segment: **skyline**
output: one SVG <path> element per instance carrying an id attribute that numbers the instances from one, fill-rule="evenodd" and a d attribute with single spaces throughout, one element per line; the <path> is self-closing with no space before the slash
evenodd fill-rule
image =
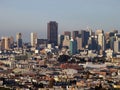
<path id="1" fill-rule="evenodd" d="M 50 21 L 56 21 L 58 24 L 58 29 L 59 33 L 62 33 L 64 31 L 70 31 L 77 30 L 86 29 L 87 27 L 92 29 L 93 31 L 97 29 L 102 29 L 105 31 L 109 31 L 113 29 L 115 29 L 119 30 L 120 26 L 119 27 L 120 20 L 119 15 L 120 17 L 120 13 L 119 9 L 120 9 L 119 3 L 120 1 L 118 0 L 89 0 L 91 1 L 85 0 L 75 0 L 77 1 L 71 0 L 62 0 L 58 1 L 54 0 L 51 1 L 47 0 L 41 1 L 43 0 L 34 0 L 36 1 L 28 0 L 25 1 L 23 0 L 18 1 L 14 0 L 8 1 L 10 0 L 1 0 L 0 3 L 0 28 L 1 34 L 0 32 L 0 37 L 5 36 L 11 36 L 11 35 L 15 37 L 16 35 L 16 33 L 21 32 L 25 38 L 26 40 L 30 40 L 30 33 L 33 32 L 37 32 L 39 38 L 46 38 L 47 34 L 47 23 Z"/>

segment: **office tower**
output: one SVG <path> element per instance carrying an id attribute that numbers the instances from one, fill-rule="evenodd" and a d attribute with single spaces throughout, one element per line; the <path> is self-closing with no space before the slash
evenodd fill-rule
<path id="1" fill-rule="evenodd" d="M 64 38 L 63 42 L 63 46 L 68 47 L 70 46 L 70 40 L 69 36 L 65 35 Z"/>
<path id="2" fill-rule="evenodd" d="M 5 49 L 8 50 L 10 49 L 10 38 L 6 37 L 5 38 Z"/>
<path id="3" fill-rule="evenodd" d="M 113 36 L 111 37 L 110 38 L 110 49 L 113 50 L 114 50 L 114 41 L 117 39 L 115 38 L 117 37 Z"/>
<path id="4" fill-rule="evenodd" d="M 93 31 L 91 31 L 93 30 L 89 28 L 89 29 L 86 30 L 89 31 L 89 35 L 92 36 L 94 36 L 95 35 Z"/>
<path id="5" fill-rule="evenodd" d="M 91 36 L 90 38 L 89 36 L 88 45 L 88 49 L 91 50 L 97 50 L 97 42 L 96 38 L 98 37 L 95 36 Z"/>
<path id="6" fill-rule="evenodd" d="M 105 35 L 106 47 L 106 49 L 109 49 L 110 47 L 110 32 L 106 32 Z"/>
<path id="7" fill-rule="evenodd" d="M 98 49 L 100 54 L 104 54 L 103 53 L 105 50 L 105 38 L 104 33 L 100 33 L 99 35 L 98 33 Z"/>
<path id="8" fill-rule="evenodd" d="M 82 47 L 84 47 L 85 48 L 88 42 L 89 36 L 90 36 L 90 32 L 85 30 L 81 30 L 81 33 L 82 37 L 81 35 L 82 39 Z"/>
<path id="9" fill-rule="evenodd" d="M 114 53 L 119 53 L 120 51 L 120 40 L 116 40 L 115 42 L 114 40 Z"/>
<path id="10" fill-rule="evenodd" d="M 96 30 L 96 35 L 103 33 L 105 32 L 102 30 Z"/>
<path id="11" fill-rule="evenodd" d="M 58 43 L 57 44 L 58 38 L 58 23 L 54 21 L 50 21 L 47 25 L 47 36 L 48 42 L 55 45 L 56 47 Z"/>
<path id="12" fill-rule="evenodd" d="M 114 46 L 113 44 L 117 37 L 118 39 L 120 36 L 117 31 L 113 31 L 105 33 L 105 37 L 106 45 L 106 49 L 110 49 L 109 48 L 113 50 Z"/>
<path id="13" fill-rule="evenodd" d="M 4 50 L 9 50 L 10 48 L 10 38 L 6 37 L 2 37 L 1 42 L 1 49 Z"/>
<path id="14" fill-rule="evenodd" d="M 22 48 L 22 34 L 21 33 L 17 33 L 16 38 L 17 46 L 18 48 Z"/>
<path id="15" fill-rule="evenodd" d="M 3 36 L 1 39 L 1 50 L 4 50 L 5 48 L 5 38 Z"/>
<path id="16" fill-rule="evenodd" d="M 10 44 L 14 44 L 14 37 L 12 36 L 9 37 L 10 41 Z"/>
<path id="17" fill-rule="evenodd" d="M 70 37 L 68 38 L 71 38 L 71 32 L 69 31 L 63 31 L 65 32 L 63 34 Z"/>
<path id="18" fill-rule="evenodd" d="M 37 42 L 37 33 L 32 32 L 31 35 L 31 46 L 34 47 L 36 46 Z"/>
<path id="19" fill-rule="evenodd" d="M 4 50 L 5 48 L 5 38 L 3 36 L 1 39 L 1 50 Z"/>
<path id="20" fill-rule="evenodd" d="M 80 33 L 76 38 L 77 44 L 77 50 L 82 50 L 83 49 L 82 46 L 82 38 Z"/>
<path id="21" fill-rule="evenodd" d="M 73 31 L 72 34 L 72 38 L 75 39 L 76 39 L 77 35 L 78 37 L 79 31 Z"/>
<path id="22" fill-rule="evenodd" d="M 63 45 L 64 35 L 58 35 L 58 44 L 59 48 L 62 48 Z"/>
<path id="23" fill-rule="evenodd" d="M 12 36 L 9 37 L 10 41 L 10 48 L 13 48 L 14 46 L 14 37 Z"/>
<path id="24" fill-rule="evenodd" d="M 120 39 L 120 33 L 117 33 L 113 36 L 115 36 L 116 40 L 119 39 Z"/>
<path id="25" fill-rule="evenodd" d="M 70 51 L 70 54 L 75 55 L 77 52 L 77 41 L 72 39 L 70 41 L 70 49 L 69 47 Z"/>

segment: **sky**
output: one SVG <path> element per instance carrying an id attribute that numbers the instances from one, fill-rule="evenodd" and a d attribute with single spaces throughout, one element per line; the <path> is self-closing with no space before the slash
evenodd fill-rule
<path id="1" fill-rule="evenodd" d="M 120 30 L 120 0 L 0 0 L 0 37 L 5 36 L 16 36 L 16 33 L 21 32 L 23 36 L 24 41 L 29 41 L 30 39 L 30 33 L 33 32 L 37 32 L 39 38 L 46 38 L 47 24 L 50 21 L 54 21 L 58 22 L 59 33 L 61 33 L 64 31 L 69 31 L 85 29 L 89 28 L 93 30 L 94 31 L 97 29 L 102 29 L 105 31 L 110 31 L 114 29 Z"/>

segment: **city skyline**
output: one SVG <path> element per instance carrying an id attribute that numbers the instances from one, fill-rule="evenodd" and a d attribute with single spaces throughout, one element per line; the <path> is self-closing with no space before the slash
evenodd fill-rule
<path id="1" fill-rule="evenodd" d="M 25 39 L 27 39 L 24 41 L 30 41 L 30 34 L 31 32 L 35 32 L 38 33 L 38 37 L 42 38 L 46 38 L 47 34 L 47 23 L 50 21 L 57 21 L 58 23 L 58 32 L 61 33 L 64 31 L 71 31 L 85 29 L 88 27 L 94 30 L 99 29 L 103 29 L 104 31 L 108 31 L 114 29 L 115 29 L 119 30 L 120 26 L 119 27 L 120 19 L 119 17 L 120 13 L 119 9 L 120 9 L 119 3 L 120 1 L 118 0 L 93 0 L 88 1 L 86 0 L 75 0 L 77 1 L 71 0 L 62 1 L 64 0 L 57 1 L 55 0 L 51 1 L 47 0 L 41 1 L 43 0 L 38 0 L 34 1 L 30 0 L 22 1 L 24 0 L 19 1 L 13 0 L 10 1 L 6 0 L 1 0 L 0 3 L 0 28 L 1 34 L 0 32 L 0 37 L 5 36 L 11 36 L 11 35 L 15 37 L 15 34 L 19 32 L 20 32 L 23 34 L 23 38 L 26 37 Z"/>

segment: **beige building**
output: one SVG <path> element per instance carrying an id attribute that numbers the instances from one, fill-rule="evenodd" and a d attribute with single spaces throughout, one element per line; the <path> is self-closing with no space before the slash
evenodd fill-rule
<path id="1" fill-rule="evenodd" d="M 98 34 L 98 48 L 100 52 L 100 54 L 104 53 L 102 52 L 105 51 L 105 37 L 103 33 L 99 33 L 101 34 Z"/>
<path id="2" fill-rule="evenodd" d="M 82 38 L 80 37 L 76 37 L 77 45 L 77 50 L 82 50 L 83 49 L 82 46 Z"/>
<path id="3" fill-rule="evenodd" d="M 37 34 L 38 33 L 33 33 L 32 31 L 31 36 L 31 46 L 35 47 L 37 43 L 37 37 L 38 39 Z"/>
<path id="4" fill-rule="evenodd" d="M 2 37 L 1 41 L 1 45 L 2 49 L 9 50 L 10 48 L 10 38 L 6 37 Z"/>
<path id="5" fill-rule="evenodd" d="M 68 46 L 69 48 L 70 44 L 70 40 L 69 36 L 65 35 L 64 38 L 63 42 L 63 46 Z"/>

